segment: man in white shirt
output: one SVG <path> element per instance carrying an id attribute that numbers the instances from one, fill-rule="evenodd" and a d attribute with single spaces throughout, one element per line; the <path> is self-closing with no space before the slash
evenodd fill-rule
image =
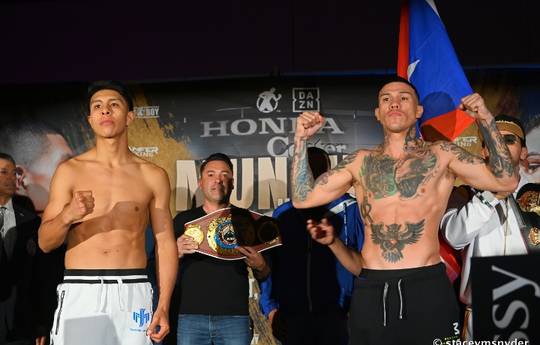
<path id="1" fill-rule="evenodd" d="M 517 190 L 512 193 L 503 192 L 495 193 L 470 189 L 471 199 L 461 207 L 450 206 L 441 221 L 441 230 L 448 243 L 456 249 L 464 249 L 460 291 L 460 299 L 467 306 L 464 323 L 463 337 L 467 340 L 472 340 L 471 287 L 470 279 L 471 257 L 478 257 L 512 255 L 527 254 L 527 245 L 521 230 L 525 225 L 515 198 Z M 527 157 L 527 151 L 523 126 L 517 118 L 505 115 L 499 115 L 495 117 L 496 124 L 510 152 L 513 163 L 516 166 Z"/>

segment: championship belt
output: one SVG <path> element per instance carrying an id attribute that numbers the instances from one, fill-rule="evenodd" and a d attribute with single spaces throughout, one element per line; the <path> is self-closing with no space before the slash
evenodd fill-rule
<path id="1" fill-rule="evenodd" d="M 239 246 L 248 246 L 260 252 L 265 250 L 282 244 L 277 223 L 273 218 L 245 209 L 234 207 L 230 207 L 215 211 L 195 220 L 186 223 L 184 227 L 184 234 L 193 238 L 199 245 L 197 252 L 220 259 L 227 260 L 236 260 L 246 258 L 235 248 Z"/>
<path id="2" fill-rule="evenodd" d="M 522 212 L 522 217 L 526 226 L 521 229 L 522 235 L 527 247 L 529 253 L 540 253 L 540 217 L 537 213 L 533 212 Z"/>
<path id="3" fill-rule="evenodd" d="M 521 229 L 522 236 L 527 246 L 528 253 L 540 253 L 540 204 L 539 206 L 540 197 L 538 185 L 529 183 L 525 185 L 519 190 L 516 202 L 520 206 L 516 208 L 520 211 L 524 225 Z"/>
<path id="4" fill-rule="evenodd" d="M 521 188 L 518 193 L 517 197 L 517 201 L 519 204 L 522 211 L 527 212 L 534 212 L 540 216 L 540 186 L 537 184 L 528 183 Z"/>

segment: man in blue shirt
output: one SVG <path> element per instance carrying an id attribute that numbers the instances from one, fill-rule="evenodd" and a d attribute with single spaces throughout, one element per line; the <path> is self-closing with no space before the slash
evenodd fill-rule
<path id="1" fill-rule="evenodd" d="M 260 303 L 262 311 L 272 324 L 274 336 L 285 345 L 294 344 L 330 344 L 335 345 L 346 344 L 348 340 L 347 315 L 355 277 L 340 264 L 328 247 L 313 241 L 306 229 L 306 223 L 309 218 L 319 221 L 324 217 L 328 218 L 336 230 L 340 239 L 349 247 L 359 251 L 363 243 L 363 225 L 360 217 L 356 200 L 347 193 L 338 199 L 324 206 L 310 209 L 295 209 L 290 202 L 284 203 L 274 211 L 273 217 L 277 219 L 280 229 L 283 245 L 273 250 L 271 257 L 272 275 L 261 284 L 261 294 Z M 311 146 L 308 150 L 309 164 L 315 178 L 330 169 L 330 163 L 327 152 Z"/>

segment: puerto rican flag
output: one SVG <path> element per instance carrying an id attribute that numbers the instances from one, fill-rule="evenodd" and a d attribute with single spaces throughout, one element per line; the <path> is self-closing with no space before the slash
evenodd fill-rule
<path id="1" fill-rule="evenodd" d="M 424 111 L 420 123 L 422 135 L 428 140 L 445 139 L 452 141 L 462 133 L 475 120 L 465 112 L 458 109 L 461 98 L 473 92 L 460 64 L 437 10 L 433 0 L 405 0 L 401 10 L 398 55 L 398 75 L 409 80 L 417 88 Z M 446 267 L 446 273 L 452 282 L 460 275 L 461 267 L 458 253 L 440 236 L 440 256 Z"/>
<path id="2" fill-rule="evenodd" d="M 472 90 L 459 62 L 433 0 L 405 0 L 401 11 L 398 56 L 398 75 L 409 80 L 417 88 L 424 111 L 420 123 L 422 135 L 428 140 L 441 139 L 453 140 L 461 134 L 475 120 L 465 112 L 458 109 L 462 97 L 471 94 Z"/>

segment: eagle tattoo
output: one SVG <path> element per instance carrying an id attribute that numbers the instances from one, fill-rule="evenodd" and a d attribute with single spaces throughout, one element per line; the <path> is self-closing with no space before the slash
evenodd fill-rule
<path id="1" fill-rule="evenodd" d="M 421 220 L 420 222 L 412 224 L 410 223 L 405 223 L 405 229 L 401 230 L 402 224 L 394 224 L 386 225 L 386 230 L 384 229 L 385 225 L 383 224 L 373 224 L 371 238 L 374 243 L 379 245 L 383 253 L 383 258 L 387 261 L 394 263 L 402 259 L 403 257 L 402 251 L 407 244 L 412 244 L 417 242 L 421 236 L 424 228 L 424 224 L 425 220 Z"/>

